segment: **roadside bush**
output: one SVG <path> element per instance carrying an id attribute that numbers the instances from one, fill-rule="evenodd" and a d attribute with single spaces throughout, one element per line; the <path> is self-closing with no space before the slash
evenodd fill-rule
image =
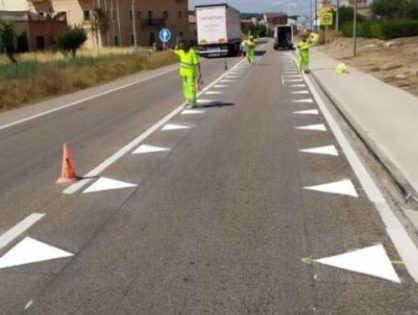
<path id="1" fill-rule="evenodd" d="M 77 26 L 72 27 L 68 27 L 63 30 L 58 34 L 57 39 L 57 47 L 61 50 L 67 53 L 71 53 L 72 57 L 75 58 L 77 50 L 84 44 L 87 39 L 87 35 L 85 30 L 81 26 Z"/>
<path id="2" fill-rule="evenodd" d="M 18 62 L 17 61 L 14 57 L 15 50 L 14 43 L 14 25 L 12 22 L 4 21 L 0 21 L 0 50 L 4 50 L 10 62 L 15 64 Z"/>
<path id="3" fill-rule="evenodd" d="M 370 38 L 378 38 L 384 40 L 402 37 L 418 36 L 418 20 L 408 20 L 393 20 L 381 21 L 369 22 L 361 23 L 357 24 L 357 34 L 359 37 Z M 342 32 L 345 37 L 351 37 L 353 30 L 353 24 L 350 22 L 345 22 L 342 27 Z"/>
<path id="4" fill-rule="evenodd" d="M 389 20 L 381 23 L 381 30 L 379 30 L 377 34 L 372 34 L 375 36 L 381 35 L 380 39 L 388 39 L 400 37 L 404 37 L 417 36 L 418 34 L 418 20 Z"/>

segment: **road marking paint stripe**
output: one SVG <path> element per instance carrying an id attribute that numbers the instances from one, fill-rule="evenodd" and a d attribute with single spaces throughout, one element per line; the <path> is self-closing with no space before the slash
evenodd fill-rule
<path id="1" fill-rule="evenodd" d="M 314 109 L 310 110 L 306 110 L 293 112 L 293 114 L 304 115 L 319 115 L 319 111 L 317 109 Z"/>
<path id="2" fill-rule="evenodd" d="M 325 125 L 321 124 L 314 124 L 316 125 L 311 125 L 296 127 L 296 129 L 303 130 L 321 131 L 327 131 L 327 129 Z"/>
<path id="3" fill-rule="evenodd" d="M 165 131 L 182 130 L 187 129 L 191 129 L 192 127 L 192 126 L 176 124 L 167 124 L 160 130 Z"/>
<path id="4" fill-rule="evenodd" d="M 6 246 L 7 245 L 24 232 L 40 220 L 46 215 L 42 213 L 33 213 L 27 217 L 17 224 L 12 228 L 3 234 L 0 238 L 0 249 Z"/>
<path id="5" fill-rule="evenodd" d="M 385 249 L 381 243 L 376 245 L 350 252 L 341 254 L 334 256 L 314 260 L 316 262 L 330 266 L 343 269 L 376 277 L 399 283 L 401 282 L 389 258 Z"/>
<path id="6" fill-rule="evenodd" d="M 296 103 L 314 103 L 314 100 L 309 98 L 310 99 L 304 99 L 294 100 L 291 102 Z"/>
<path id="7" fill-rule="evenodd" d="M 220 95 L 225 93 L 218 91 L 217 91 L 209 91 L 204 94 L 209 95 Z"/>
<path id="8" fill-rule="evenodd" d="M 137 184 L 130 183 L 117 180 L 105 177 L 101 177 L 94 183 L 83 192 L 84 194 L 103 191 L 121 189 L 128 188 L 137 187 Z"/>
<path id="9" fill-rule="evenodd" d="M 184 102 L 170 113 L 163 118 L 122 148 L 114 154 L 101 163 L 92 170 L 83 176 L 86 179 L 83 179 L 78 182 L 73 184 L 63 191 L 64 194 L 72 194 L 76 192 L 88 183 L 111 165 L 138 146 L 149 136 L 153 133 L 158 130 L 176 115 L 180 113 L 184 108 L 187 102 Z M 216 79 L 200 92 L 198 95 L 198 97 L 210 89 L 226 76 L 230 72 L 226 72 Z M 244 60 L 242 60 L 232 67 L 230 71 L 242 64 Z"/>
<path id="10" fill-rule="evenodd" d="M 300 149 L 299 152 L 301 152 L 313 154 L 320 154 L 327 155 L 338 156 L 339 155 L 337 150 L 334 145 L 328 145 L 330 146 L 325 146 L 312 148 L 304 149 Z"/>
<path id="11" fill-rule="evenodd" d="M 309 94 L 309 91 L 307 90 L 298 90 L 300 91 L 294 91 L 290 93 L 292 94 Z"/>
<path id="12" fill-rule="evenodd" d="M 304 189 L 322 192 L 329 193 L 345 195 L 351 196 L 357 198 L 358 198 L 358 195 L 354 186 L 351 180 L 347 179 L 338 182 L 334 182 L 330 183 L 317 185 L 313 186 L 304 187 Z"/>
<path id="13" fill-rule="evenodd" d="M 36 240 L 29 237 L 25 237 L 20 243 L 15 246 L 8 252 L 0 258 L 0 269 L 22 265 L 27 264 L 56 259 L 70 257 L 75 255 L 71 253 L 52 246 L 42 242 Z"/>

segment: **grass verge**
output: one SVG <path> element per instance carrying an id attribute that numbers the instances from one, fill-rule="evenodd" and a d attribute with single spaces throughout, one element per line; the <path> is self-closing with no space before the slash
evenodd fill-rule
<path id="1" fill-rule="evenodd" d="M 23 61 L 22 64 L 18 64 L 19 69 L 15 68 L 10 70 L 14 65 L 0 65 L 1 70 L 0 81 L 0 111 L 4 111 L 24 105 L 40 101 L 44 99 L 69 93 L 114 80 L 121 77 L 141 71 L 154 69 L 174 63 L 178 60 L 168 52 L 159 52 L 155 53 L 147 52 L 142 53 L 112 54 L 94 57 L 92 56 L 81 56 L 73 60 L 64 59 L 51 62 L 47 61 L 43 62 L 35 61 Z M 7 68 L 10 71 L 3 71 Z"/>

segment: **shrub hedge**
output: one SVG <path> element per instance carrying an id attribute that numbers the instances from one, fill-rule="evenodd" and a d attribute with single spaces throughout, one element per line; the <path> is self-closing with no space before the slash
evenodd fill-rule
<path id="1" fill-rule="evenodd" d="M 378 38 L 384 40 L 402 37 L 418 36 L 418 20 L 413 20 L 404 19 L 398 20 L 377 21 L 358 23 L 357 26 L 357 34 L 359 37 L 370 38 Z M 353 30 L 353 22 L 345 22 L 342 27 L 342 32 L 345 37 L 351 37 Z"/>

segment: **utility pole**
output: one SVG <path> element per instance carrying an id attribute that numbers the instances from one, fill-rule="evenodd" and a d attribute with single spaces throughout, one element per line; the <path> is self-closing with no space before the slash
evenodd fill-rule
<path id="1" fill-rule="evenodd" d="M 318 13 L 318 5 L 317 1 L 319 0 L 314 0 L 315 2 L 315 9 L 314 18 L 315 16 L 314 25 L 314 29 L 317 30 L 318 30 L 317 19 L 318 21 L 317 11 Z"/>
<path id="2" fill-rule="evenodd" d="M 312 0 L 309 0 L 309 8 L 310 16 L 309 14 L 310 18 L 310 31 L 314 30 L 313 29 L 313 19 L 312 8 L 313 10 L 312 5 Z"/>
<path id="3" fill-rule="evenodd" d="M 136 51 L 137 48 L 137 42 L 136 25 L 136 15 L 135 4 L 135 0 L 132 0 L 131 11 L 132 24 L 133 32 L 133 44 Z"/>
<path id="4" fill-rule="evenodd" d="M 357 0 L 353 0 L 354 2 L 353 19 L 353 57 L 356 57 L 357 53 L 357 35 L 356 31 L 357 21 Z"/>

